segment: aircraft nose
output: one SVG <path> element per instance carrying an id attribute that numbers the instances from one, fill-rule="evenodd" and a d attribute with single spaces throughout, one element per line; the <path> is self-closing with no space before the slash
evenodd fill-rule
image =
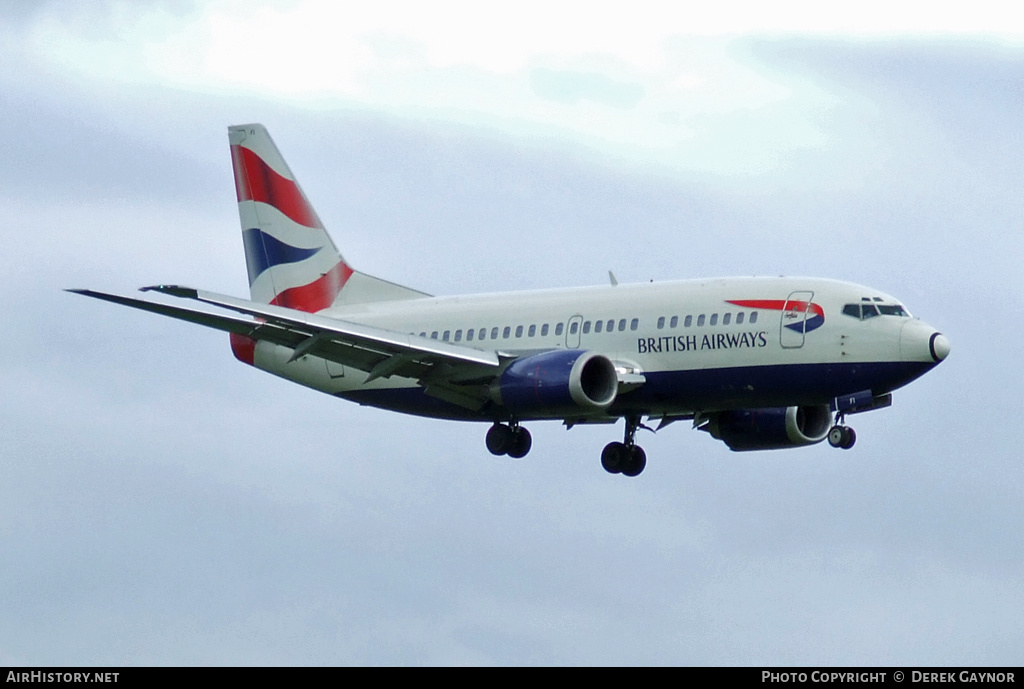
<path id="1" fill-rule="evenodd" d="M 919 321 L 911 321 L 902 326 L 900 338 L 900 347 L 902 358 L 907 361 L 930 361 L 936 363 L 943 361 L 950 352 L 950 343 L 947 337 L 933 328 Z"/>
<path id="2" fill-rule="evenodd" d="M 948 339 L 942 333 L 936 332 L 931 335 L 929 342 L 930 352 L 932 357 L 936 362 L 940 362 L 946 358 L 950 351 L 950 344 Z"/>

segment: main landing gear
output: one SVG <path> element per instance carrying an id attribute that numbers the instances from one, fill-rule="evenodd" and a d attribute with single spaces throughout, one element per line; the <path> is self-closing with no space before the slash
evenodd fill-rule
<path id="1" fill-rule="evenodd" d="M 829 430 L 828 437 L 828 442 L 832 447 L 847 450 L 852 448 L 856 441 L 856 432 L 850 427 L 843 425 L 844 417 L 842 413 L 838 413 L 836 417 L 835 425 Z"/>
<path id="2" fill-rule="evenodd" d="M 486 445 L 488 450 L 496 456 L 505 455 L 518 459 L 526 456 L 532 447 L 532 438 L 528 430 L 522 427 L 517 422 L 513 422 L 509 425 L 495 423 L 488 431 L 486 437 Z"/>
<path id="3" fill-rule="evenodd" d="M 626 476 L 633 477 L 638 476 L 646 466 L 646 455 L 643 449 L 635 443 L 635 434 L 640 425 L 640 417 L 631 416 L 625 418 L 626 424 L 624 442 L 611 442 L 602 450 L 601 462 L 604 469 L 613 474 L 620 473 Z"/>

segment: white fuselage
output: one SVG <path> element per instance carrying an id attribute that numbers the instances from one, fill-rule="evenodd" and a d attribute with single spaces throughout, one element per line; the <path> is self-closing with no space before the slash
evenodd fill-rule
<path id="1" fill-rule="evenodd" d="M 620 414 L 625 410 L 652 415 L 676 415 L 720 409 L 826 403 L 841 395 L 868 390 L 880 396 L 923 374 L 938 362 L 933 345 L 935 330 L 908 315 L 894 298 L 862 285 L 813 278 L 728 278 L 462 296 L 438 297 L 334 307 L 319 315 L 516 356 L 559 349 L 596 351 L 609 358 L 624 375 L 641 376 L 642 384 L 617 399 L 611 411 Z M 421 415 L 485 420 L 489 417 L 466 411 L 426 396 L 417 380 L 395 377 L 366 381 L 367 373 L 311 356 L 289 363 L 293 350 L 261 341 L 256 348 L 255 366 L 322 391 L 372 405 Z M 881 305 L 900 314 L 859 318 L 843 312 L 856 304 Z M 537 414 L 533 418 L 562 418 L 565 414 Z"/>

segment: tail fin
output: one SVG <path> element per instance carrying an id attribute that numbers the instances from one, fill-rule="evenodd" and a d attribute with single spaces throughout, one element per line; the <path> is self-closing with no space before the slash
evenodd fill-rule
<path id="1" fill-rule="evenodd" d="M 262 124 L 230 126 L 229 133 L 236 190 L 246 258 L 251 297 L 254 301 L 282 306 L 313 313 L 335 305 L 418 298 L 425 294 L 356 272 L 340 254 L 279 151 Z"/>

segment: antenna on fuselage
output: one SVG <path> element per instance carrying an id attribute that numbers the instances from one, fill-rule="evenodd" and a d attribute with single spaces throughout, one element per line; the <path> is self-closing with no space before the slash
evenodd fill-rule
<path id="1" fill-rule="evenodd" d="M 608 274 L 610 281 L 611 286 L 613 286 L 613 287 L 618 285 L 618 281 L 616 277 L 613 272 L 609 269 Z"/>

